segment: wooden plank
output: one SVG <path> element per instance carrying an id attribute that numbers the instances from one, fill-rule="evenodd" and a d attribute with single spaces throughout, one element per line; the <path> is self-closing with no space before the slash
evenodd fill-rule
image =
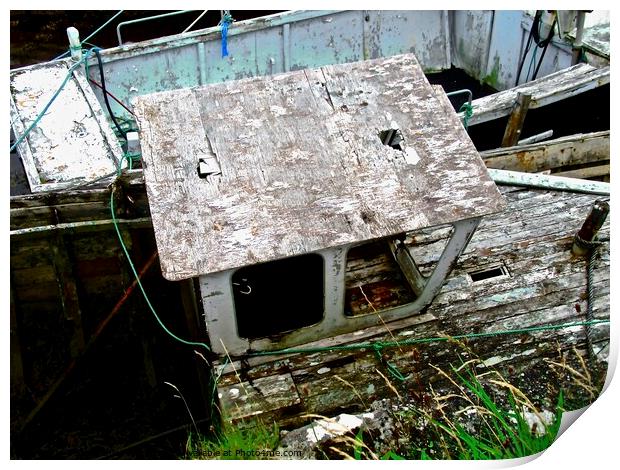
<path id="1" fill-rule="evenodd" d="M 596 197 L 591 195 L 552 193 L 539 190 L 507 192 L 509 206 L 506 212 L 492 216 L 488 228 L 473 237 L 474 250 L 464 254 L 439 294 L 427 310 L 436 320 L 413 325 L 389 323 L 386 328 L 376 327 L 373 335 L 365 330 L 349 334 L 344 344 L 371 341 L 389 341 L 483 332 L 498 333 L 507 329 L 518 329 L 584 321 L 586 308 L 585 291 L 585 259 L 571 256 L 572 238 Z M 439 387 L 442 379 L 428 363 L 445 368 L 457 360 L 453 352 L 460 349 L 454 343 L 437 341 L 413 346 L 404 345 L 383 350 L 380 362 L 372 349 L 325 351 L 294 355 L 249 357 L 244 368 L 238 361 L 235 367 L 248 377 L 266 379 L 291 374 L 301 399 L 299 408 L 290 408 L 282 424 L 296 425 L 302 422 L 303 413 L 326 414 L 362 409 L 375 399 L 395 395 L 387 380 L 400 393 L 415 394 L 429 382 Z M 540 363 L 544 357 L 554 357 L 558 348 L 565 351 L 575 346 L 582 348 L 587 344 L 583 325 L 558 330 L 542 330 L 525 334 L 500 335 L 462 341 L 469 354 L 477 354 L 495 367 L 519 372 Z M 602 246 L 594 271 L 594 314 L 596 318 L 609 318 L 609 243 Z M 506 255 L 511 276 L 473 284 L 465 270 L 502 260 Z M 600 324 L 592 327 L 592 339 L 602 346 L 609 337 L 609 324 Z M 387 360 L 407 378 L 401 391 L 399 383 L 386 368 Z M 230 364 L 221 379 L 222 386 L 230 386 L 237 380 Z M 427 229 L 427 241 L 447 236 L 444 229 Z M 327 346 L 341 342 L 337 337 L 315 343 L 311 346 Z M 353 267 L 369 279 L 373 277 L 372 269 L 365 270 L 358 264 Z M 601 239 L 608 240 L 610 224 L 608 219 L 601 231 Z M 509 219 L 504 232 L 499 221 Z M 541 206 L 540 193 L 551 194 L 541 200 L 547 202 Z M 369 264 L 380 270 L 382 266 L 367 259 Z M 519 210 L 511 211 L 511 203 L 519 204 Z M 475 248 L 476 243 L 485 250 L 483 254 Z M 246 413 L 249 409 L 239 408 L 236 413 Z M 363 276 L 356 280 L 363 283 Z"/>
<path id="2" fill-rule="evenodd" d="M 602 195 L 609 195 L 611 188 L 609 183 L 550 175 L 534 174 L 505 170 L 500 170 L 489 168 L 488 170 L 489 174 L 496 183 L 514 185 L 521 185 L 531 187 L 535 187 L 568 191 L 572 191 Z"/>
<path id="3" fill-rule="evenodd" d="M 501 147 L 512 147 L 518 142 L 531 100 L 531 94 L 527 93 L 518 92 L 516 99 L 511 111 L 505 130 L 501 145 Z"/>
<path id="4" fill-rule="evenodd" d="M 70 254 L 65 237 L 58 233 L 57 243 L 52 246 L 54 264 L 59 291 L 61 301 L 65 319 L 69 324 L 72 331 L 69 349 L 71 353 L 72 358 L 76 358 L 83 352 L 85 344 L 85 339 L 82 324 L 82 316 L 77 287 L 73 270 L 73 258 Z"/>
<path id="5" fill-rule="evenodd" d="M 291 375 L 285 374 L 277 376 L 261 378 L 251 381 L 237 383 L 219 388 L 219 396 L 221 408 L 227 411 L 226 418 L 234 422 L 243 418 L 259 416 L 262 420 L 271 411 L 278 410 L 281 414 L 289 408 L 299 404 L 301 400 Z"/>
<path id="6" fill-rule="evenodd" d="M 574 170 L 563 171 L 552 174 L 555 176 L 566 177 L 572 178 L 585 179 L 598 177 L 606 175 L 610 175 L 610 164 L 600 165 L 592 166 Z"/>
<path id="7" fill-rule="evenodd" d="M 532 94 L 530 109 L 538 108 L 610 83 L 610 67 L 598 69 L 586 64 L 579 64 L 541 78 L 498 93 L 472 101 L 473 115 L 469 121 L 470 126 L 500 118 L 508 115 L 519 92 Z"/>
<path id="8" fill-rule="evenodd" d="M 79 68 L 73 71 L 62 92 L 55 95 L 59 85 L 63 82 L 73 64 L 70 59 L 35 65 L 12 71 L 10 75 L 11 88 L 11 116 L 14 135 L 21 136 L 34 121 L 45 105 L 55 96 L 54 104 L 39 121 L 36 127 L 17 147 L 25 168 L 32 191 L 61 188 L 78 182 L 89 181 L 115 171 L 117 162 L 121 161 L 122 149 L 110 126 L 98 101 Z"/>
<path id="9" fill-rule="evenodd" d="M 609 130 L 586 134 L 578 134 L 559 138 L 542 143 L 523 145 L 480 152 L 480 154 L 488 168 L 492 168 L 528 172 L 534 173 L 570 165 L 589 164 L 607 161 L 610 159 L 610 151 Z"/>
<path id="10" fill-rule="evenodd" d="M 13 289 L 11 285 L 10 292 L 10 391 L 11 397 L 21 397 L 26 390 L 26 384 L 25 380 L 21 346 L 17 318 L 17 308 L 14 300 Z"/>
<path id="11" fill-rule="evenodd" d="M 139 121 L 147 187 L 164 276 L 171 281 L 410 231 L 421 227 L 484 215 L 500 210 L 504 206 L 496 187 L 487 177 L 478 154 L 453 111 L 437 113 L 440 104 L 412 54 L 279 75 L 136 97 L 135 110 Z M 222 173 L 199 179 L 197 172 L 198 159 L 216 157 Z M 383 144 L 380 133 L 397 129 L 402 141 L 400 149 Z M 226 110 L 226 119 L 214 118 Z"/>
<path id="12" fill-rule="evenodd" d="M 21 208 L 11 209 L 10 216 L 10 229 L 15 230 L 30 227 L 37 227 L 43 225 L 51 225 L 60 222 L 73 222 L 86 221 L 100 219 L 109 217 L 109 201 L 100 201 L 92 203 L 75 203 L 58 206 L 44 206 L 33 208 Z"/>
<path id="13" fill-rule="evenodd" d="M 28 238 L 45 237 L 51 232 L 78 233 L 89 232 L 93 232 L 105 230 L 109 230 L 113 228 L 113 222 L 110 218 L 105 220 L 91 220 L 80 222 L 74 222 L 40 226 L 20 229 L 9 231 L 12 238 Z M 152 222 L 150 217 L 144 217 L 135 219 L 116 219 L 119 226 L 138 228 L 147 228 L 152 226 Z"/>

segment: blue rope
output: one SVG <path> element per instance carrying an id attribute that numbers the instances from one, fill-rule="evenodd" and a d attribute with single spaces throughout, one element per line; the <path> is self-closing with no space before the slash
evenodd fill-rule
<path id="1" fill-rule="evenodd" d="M 222 44 L 222 57 L 228 56 L 227 41 L 228 34 L 228 30 L 230 25 L 234 20 L 230 14 L 226 13 L 222 18 L 219 24 L 221 26 Z"/>
<path id="2" fill-rule="evenodd" d="M 87 60 L 89 56 L 96 48 L 92 48 L 85 53 L 80 60 L 71 66 L 68 70 L 65 78 L 60 86 L 42 110 L 35 119 L 25 131 L 15 142 L 10 148 L 10 153 L 23 141 L 36 126 L 47 112 L 51 105 L 59 95 L 73 75 L 73 73 L 81 64 Z"/>

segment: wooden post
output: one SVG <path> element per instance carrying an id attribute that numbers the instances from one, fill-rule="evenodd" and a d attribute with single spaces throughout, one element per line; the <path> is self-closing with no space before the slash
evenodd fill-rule
<path id="1" fill-rule="evenodd" d="M 180 295 L 186 322 L 190 336 L 195 341 L 202 341 L 206 334 L 204 321 L 199 314 L 198 306 L 194 284 L 194 278 L 184 280 L 180 282 Z M 209 417 L 212 411 L 208 405 L 212 399 L 213 389 L 213 383 L 210 374 L 210 365 L 204 357 L 196 353 L 194 359 L 195 368 L 201 392 L 203 409 L 199 410 Z"/>
<path id="2" fill-rule="evenodd" d="M 575 237 L 572 249 L 573 255 L 582 256 L 589 252 L 590 248 L 589 244 L 593 241 L 606 219 L 610 209 L 609 204 L 604 201 L 596 200 L 590 212 L 579 231 Z"/>
<path id="3" fill-rule="evenodd" d="M 10 391 L 11 397 L 20 397 L 26 389 L 21 348 L 17 326 L 17 315 L 12 286 L 10 289 L 10 382 Z"/>
<path id="4" fill-rule="evenodd" d="M 518 92 L 516 100 L 514 104 L 507 124 L 502 142 L 501 147 L 510 147 L 516 145 L 520 136 L 527 111 L 528 111 L 531 100 L 531 94 L 529 94 Z"/>
<path id="5" fill-rule="evenodd" d="M 72 322 L 73 330 L 70 347 L 71 357 L 76 358 L 84 351 L 85 341 L 77 288 L 71 260 L 69 254 L 65 237 L 60 231 L 56 238 L 57 243 L 52 248 L 54 255 L 53 260 L 64 314 L 67 321 Z"/>

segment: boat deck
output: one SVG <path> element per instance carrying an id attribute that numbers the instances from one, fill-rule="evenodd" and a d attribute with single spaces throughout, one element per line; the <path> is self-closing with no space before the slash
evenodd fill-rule
<path id="1" fill-rule="evenodd" d="M 393 382 L 409 391 L 435 380 L 438 374 L 431 365 L 442 367 L 455 360 L 460 347 L 452 341 L 423 341 L 427 338 L 484 333 L 466 341 L 467 348 L 491 366 L 506 368 L 508 376 L 518 374 L 531 365 L 542 367 L 541 357 L 557 357 L 558 351 L 586 347 L 585 327 L 581 325 L 546 330 L 545 326 L 585 322 L 587 309 L 586 260 L 571 254 L 573 236 L 578 231 L 598 196 L 570 192 L 500 186 L 508 204 L 507 210 L 484 219 L 441 291 L 426 311 L 410 318 L 302 346 L 306 353 L 245 357 L 231 363 L 224 359 L 215 370 L 221 373 L 218 390 L 222 412 L 234 421 L 243 421 L 256 416 L 288 426 L 299 425 L 307 414 L 331 415 L 335 413 L 362 409 L 376 399 L 392 395 Z M 372 245 L 365 253 L 358 251 L 358 258 L 348 260 L 348 309 L 350 314 L 373 312 L 408 301 L 410 296 L 388 255 Z M 609 312 L 609 218 L 597 236 L 600 242 L 593 268 L 593 311 L 595 319 L 608 319 Z M 424 273 L 438 257 L 449 233 L 446 227 L 409 234 L 410 248 Z M 597 360 L 606 360 L 609 331 L 608 322 L 592 325 L 591 336 Z M 366 342 L 391 342 L 393 347 L 352 349 L 340 346 Z M 542 327 L 532 332 L 505 332 Z M 405 378 L 401 381 L 393 377 L 399 374 Z"/>

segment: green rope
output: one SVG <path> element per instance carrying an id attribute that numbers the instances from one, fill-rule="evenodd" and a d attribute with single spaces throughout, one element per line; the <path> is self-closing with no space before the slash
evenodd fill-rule
<path id="1" fill-rule="evenodd" d="M 459 113 L 462 112 L 464 113 L 463 120 L 463 124 L 466 130 L 468 127 L 469 121 L 473 115 L 473 107 L 470 102 L 466 102 L 459 108 Z"/>
<path id="2" fill-rule="evenodd" d="M 587 322 L 577 322 L 526 328 L 506 330 L 501 330 L 496 332 L 476 333 L 472 333 L 450 336 L 431 337 L 398 341 L 380 342 L 372 342 L 348 344 L 323 347 L 297 348 L 289 348 L 271 351 L 257 351 L 247 353 L 247 356 L 262 356 L 296 354 L 306 354 L 335 351 L 349 351 L 365 349 L 372 349 L 377 353 L 387 348 L 435 342 L 482 338 L 489 337 L 512 334 L 520 334 L 569 328 L 573 327 L 593 325 L 603 323 L 609 323 L 610 319 L 601 319 Z"/>
<path id="3" fill-rule="evenodd" d="M 65 77 L 62 83 L 48 102 L 30 125 L 25 131 L 14 143 L 10 148 L 10 153 L 22 142 L 37 125 L 47 112 L 51 105 L 59 95 L 71 78 L 73 73 L 83 62 L 87 61 L 88 57 L 95 48 L 89 50 L 83 55 L 81 59 L 74 64 L 69 68 Z"/>
<path id="4" fill-rule="evenodd" d="M 88 44 L 87 41 L 93 37 L 110 23 L 121 14 L 122 14 L 124 10 L 119 10 L 118 12 L 92 33 L 83 40 L 80 44 L 83 45 Z M 65 51 L 65 52 L 53 59 L 51 60 L 56 60 L 61 58 L 69 54 L 69 51 Z"/>
<path id="5" fill-rule="evenodd" d="M 116 218 L 114 204 L 114 189 L 110 196 L 110 208 L 113 224 L 115 229 L 123 251 L 128 261 L 132 272 L 148 306 L 156 320 L 163 330 L 170 336 L 177 341 L 186 345 L 195 346 L 200 346 L 204 348 L 208 351 L 210 351 L 210 349 L 205 343 L 199 342 L 188 341 L 178 337 L 169 330 L 160 319 L 147 294 L 142 284 L 139 276 L 131 259 L 128 251 L 121 234 Z"/>

